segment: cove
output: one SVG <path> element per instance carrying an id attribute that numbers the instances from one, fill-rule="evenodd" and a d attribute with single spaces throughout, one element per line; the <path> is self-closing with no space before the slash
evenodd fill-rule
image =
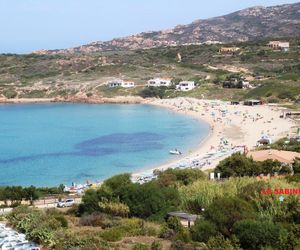
<path id="1" fill-rule="evenodd" d="M 115 174 L 134 172 L 138 170 L 157 166 L 175 158 L 168 151 L 177 147 L 185 154 L 194 149 L 210 133 L 208 124 L 200 122 L 191 117 L 176 113 L 164 108 L 148 105 L 100 104 L 78 104 L 52 103 L 50 104 L 34 104 L 0 105 L 0 186 L 15 185 L 56 186 L 60 184 L 83 183 L 88 180 L 92 181 L 103 180 Z"/>

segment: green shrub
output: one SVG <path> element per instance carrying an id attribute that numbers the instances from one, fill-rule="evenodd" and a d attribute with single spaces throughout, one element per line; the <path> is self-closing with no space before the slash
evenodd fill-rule
<path id="1" fill-rule="evenodd" d="M 133 247 L 132 249 L 135 250 L 148 250 L 149 249 L 148 245 L 141 243 L 136 243 Z"/>
<path id="2" fill-rule="evenodd" d="M 229 239 L 227 239 L 222 235 L 216 235 L 218 236 L 211 237 L 209 240 L 207 245 L 210 250 L 235 250 L 239 249 L 237 245 L 236 247 Z"/>
<path id="3" fill-rule="evenodd" d="M 68 228 L 68 222 L 66 218 L 62 215 L 58 215 L 54 217 L 61 225 L 61 227 Z"/>
<path id="4" fill-rule="evenodd" d="M 209 206 L 204 215 L 206 219 L 211 221 L 216 225 L 219 232 L 226 236 L 230 236 L 232 233 L 233 225 L 239 220 L 255 218 L 256 216 L 255 212 L 251 205 L 245 201 L 241 199 L 235 197 L 231 198 L 224 197 L 216 200 Z"/>
<path id="5" fill-rule="evenodd" d="M 158 181 L 160 185 L 165 186 L 180 185 L 188 185 L 199 179 L 206 179 L 206 176 L 201 170 L 197 169 L 168 169 L 164 171 L 160 171 L 156 172 L 156 173 L 158 177 Z"/>
<path id="6" fill-rule="evenodd" d="M 175 235 L 175 234 L 174 230 L 170 229 L 166 224 L 161 228 L 160 234 L 159 232 L 159 236 L 160 238 L 169 239 L 173 238 Z"/>
<path id="7" fill-rule="evenodd" d="M 296 174 L 290 176 L 287 176 L 286 179 L 289 183 L 294 182 L 300 182 L 300 173 Z"/>
<path id="8" fill-rule="evenodd" d="M 8 90 L 4 90 L 3 93 L 4 96 L 9 99 L 15 98 L 17 96 L 17 92 L 15 90 L 11 89 L 6 89 Z"/>
<path id="9" fill-rule="evenodd" d="M 183 242 L 179 240 L 175 241 L 172 241 L 171 248 L 171 250 L 183 250 L 185 249 L 185 245 L 184 242 Z"/>
<path id="10" fill-rule="evenodd" d="M 145 88 L 139 92 L 139 95 L 144 98 L 151 98 L 155 97 L 160 98 L 164 98 L 165 96 L 165 95 L 167 88 L 165 87 L 147 87 Z"/>
<path id="11" fill-rule="evenodd" d="M 197 219 L 193 227 L 191 229 L 191 234 L 192 238 L 194 241 L 203 242 L 208 242 L 209 238 L 217 235 L 217 229 L 215 225 L 209 221 L 201 219 Z"/>
<path id="12" fill-rule="evenodd" d="M 281 240 L 287 238 L 287 231 L 281 226 L 277 224 L 272 224 L 274 223 L 266 221 L 246 220 L 242 220 L 235 223 L 233 231 L 237 237 L 243 249 L 260 249 L 264 247 L 270 246 L 276 248 Z"/>
<path id="13" fill-rule="evenodd" d="M 130 211 L 128 206 L 127 205 L 120 202 L 99 202 L 99 206 L 102 212 L 109 214 L 113 216 L 117 216 L 126 217 L 129 215 Z"/>
<path id="14" fill-rule="evenodd" d="M 123 230 L 122 230 L 118 228 L 110 228 L 112 229 L 108 229 L 102 232 L 101 231 L 101 235 L 102 239 L 103 239 L 110 242 L 120 241 L 123 238 L 124 234 Z"/>
<path id="15" fill-rule="evenodd" d="M 153 250 L 161 250 L 162 249 L 162 245 L 161 242 L 155 240 L 155 241 L 152 242 L 150 249 Z"/>
<path id="16" fill-rule="evenodd" d="M 168 228 L 174 230 L 174 232 L 178 233 L 179 232 L 183 231 L 183 227 L 179 218 L 174 216 L 170 216 L 167 221 L 167 224 Z"/>
<path id="17" fill-rule="evenodd" d="M 191 241 L 191 237 L 190 232 L 188 229 L 185 228 L 183 229 L 175 235 L 175 240 L 179 240 L 185 243 L 187 243 Z"/>

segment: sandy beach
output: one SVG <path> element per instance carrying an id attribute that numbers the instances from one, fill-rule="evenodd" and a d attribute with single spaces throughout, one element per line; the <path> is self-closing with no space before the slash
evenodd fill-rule
<path id="1" fill-rule="evenodd" d="M 206 139 L 200 143 L 198 147 L 192 152 L 179 158 L 174 155 L 174 160 L 147 170 L 145 169 L 133 174 L 134 179 L 144 176 L 156 169 L 162 170 L 178 166 L 182 163 L 191 162 L 204 157 L 209 153 L 222 151 L 225 154 L 219 154 L 218 157 L 210 157 L 208 164 L 201 166 L 202 170 L 212 169 L 223 159 L 233 153 L 232 148 L 239 147 L 239 150 L 251 150 L 255 149 L 257 142 L 263 135 L 267 135 L 274 141 L 295 132 L 295 122 L 291 119 L 286 119 L 280 118 L 283 109 L 279 107 L 266 105 L 252 106 L 236 105 L 232 105 L 228 102 L 205 100 L 200 100 L 192 98 L 178 98 L 174 99 L 155 99 L 147 103 L 153 105 L 171 109 L 170 110 L 184 114 L 206 122 L 210 124 L 210 132 Z"/>

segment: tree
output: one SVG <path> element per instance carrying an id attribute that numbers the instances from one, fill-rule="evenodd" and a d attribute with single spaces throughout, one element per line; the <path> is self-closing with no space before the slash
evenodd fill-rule
<path id="1" fill-rule="evenodd" d="M 222 178 L 227 178 L 233 176 L 240 176 L 238 177 L 247 176 L 254 176 L 260 174 L 261 172 L 259 165 L 250 158 L 246 157 L 246 156 L 239 153 L 236 153 L 220 162 L 217 167 L 216 166 L 215 172 L 220 173 Z"/>
<path id="2" fill-rule="evenodd" d="M 121 174 L 112 177 L 104 181 L 104 185 L 105 185 L 115 192 L 121 187 L 124 186 L 126 186 L 132 183 L 130 178 L 130 174 Z"/>
<path id="3" fill-rule="evenodd" d="M 211 222 L 206 220 L 201 219 L 197 219 L 195 223 L 193 227 L 192 225 L 191 232 L 192 238 L 194 241 L 205 242 L 205 243 L 208 242 L 209 238 L 210 238 L 217 235 L 217 229 L 215 225 Z"/>
<path id="4" fill-rule="evenodd" d="M 110 213 L 117 213 L 118 208 L 120 215 L 125 216 L 128 212 L 128 207 L 131 215 L 141 218 L 149 218 L 162 219 L 166 214 L 168 212 L 176 208 L 180 202 L 178 190 L 172 187 L 162 187 L 155 181 L 149 182 L 142 185 L 137 183 L 132 183 L 130 179 L 130 175 L 124 174 L 126 175 L 118 175 L 106 180 L 100 188 L 96 190 L 88 190 L 83 197 L 78 210 L 80 214 L 86 213 L 90 214 L 96 211 Z"/>
<path id="5" fill-rule="evenodd" d="M 3 193 L 3 198 L 6 204 L 8 200 L 10 200 L 12 205 L 13 205 L 17 204 L 21 202 L 24 196 L 23 188 L 20 186 L 11 186 L 13 187 L 8 187 L 4 188 Z"/>
<path id="6" fill-rule="evenodd" d="M 207 177 L 206 176 L 201 170 L 197 169 L 181 169 L 177 168 L 175 169 L 168 169 L 165 171 L 160 171 L 157 173 L 158 179 L 159 184 L 163 186 L 173 186 L 177 184 L 182 185 L 188 185 L 199 179 L 204 179 Z"/>
<path id="7" fill-rule="evenodd" d="M 39 192 L 37 191 L 36 187 L 32 186 L 31 186 L 27 188 L 24 188 L 24 198 L 29 201 L 30 201 L 31 206 L 32 205 L 34 200 L 38 200 L 40 196 Z"/>
<path id="8" fill-rule="evenodd" d="M 279 161 L 275 160 L 276 161 L 269 159 L 267 160 L 266 160 L 262 162 L 261 161 L 261 165 L 262 173 L 265 174 L 274 174 L 275 172 L 279 172 L 281 168 L 281 163 Z"/>
<path id="9" fill-rule="evenodd" d="M 149 182 L 142 185 L 137 184 L 133 184 L 127 187 L 122 197 L 121 201 L 125 203 L 130 207 L 131 215 L 136 216 L 142 218 L 146 218 L 150 217 L 155 218 L 161 218 L 168 212 L 178 206 L 180 201 L 178 191 L 174 188 L 166 187 L 162 188 L 155 182 Z"/>
<path id="10" fill-rule="evenodd" d="M 204 215 L 206 219 L 212 222 L 216 225 L 218 230 L 224 235 L 229 237 L 232 233 L 233 225 L 238 221 L 244 219 L 248 219 L 257 217 L 254 210 L 250 204 L 243 200 L 235 197 L 231 198 L 224 197 L 216 200 L 211 204 L 205 212 Z"/>
<path id="11" fill-rule="evenodd" d="M 78 212 L 79 214 L 83 214 L 85 213 L 90 214 L 96 211 L 100 211 L 99 203 L 100 199 L 96 190 L 92 189 L 88 189 L 90 190 L 87 190 L 82 198 L 82 202 L 79 206 L 78 208 Z"/>
<path id="12" fill-rule="evenodd" d="M 264 247 L 277 247 L 280 241 L 287 238 L 287 232 L 281 225 L 266 221 L 246 220 L 242 220 L 237 222 L 234 226 L 234 232 L 237 237 L 238 238 L 243 249 L 260 249 Z"/>

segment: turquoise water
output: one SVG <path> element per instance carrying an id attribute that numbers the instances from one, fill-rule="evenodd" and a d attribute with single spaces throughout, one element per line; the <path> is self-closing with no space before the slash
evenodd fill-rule
<path id="1" fill-rule="evenodd" d="M 83 183 L 88 180 L 94 181 L 101 180 L 119 173 L 131 172 L 163 163 L 176 157 L 168 154 L 170 149 L 178 148 L 184 153 L 188 153 L 207 136 L 209 129 L 208 125 L 195 120 L 191 117 L 180 115 L 169 110 L 148 105 L 100 105 L 78 104 L 25 104 L 23 105 L 0 105 L 0 185 L 15 185 L 56 186 L 60 184 Z"/>

